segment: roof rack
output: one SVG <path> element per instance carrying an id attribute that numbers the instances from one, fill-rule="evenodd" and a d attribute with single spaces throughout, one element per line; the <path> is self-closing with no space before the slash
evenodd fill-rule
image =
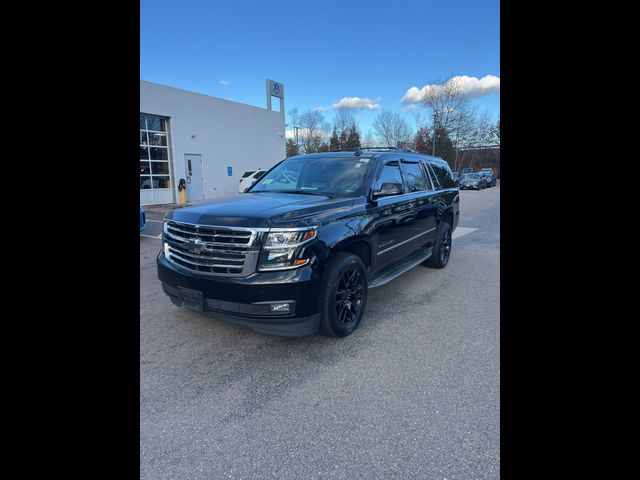
<path id="1" fill-rule="evenodd" d="M 408 149 L 388 146 L 382 147 L 377 147 L 363 147 L 347 148 L 336 150 L 332 150 L 329 152 L 349 152 L 353 151 L 355 156 L 360 156 L 363 151 L 402 151 L 407 152 L 420 153 L 413 150 Z"/>

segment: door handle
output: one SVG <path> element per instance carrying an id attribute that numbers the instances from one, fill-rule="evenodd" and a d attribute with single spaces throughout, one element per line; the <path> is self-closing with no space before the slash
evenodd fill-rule
<path id="1" fill-rule="evenodd" d="M 397 223 L 400 224 L 404 224 L 414 220 L 416 218 L 414 214 L 410 214 L 412 215 L 407 215 L 400 218 Z"/>

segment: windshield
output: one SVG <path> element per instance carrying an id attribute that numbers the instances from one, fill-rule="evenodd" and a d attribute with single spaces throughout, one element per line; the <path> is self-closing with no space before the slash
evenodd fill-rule
<path id="1" fill-rule="evenodd" d="M 362 187 L 369 158 L 354 157 L 304 157 L 285 160 L 258 181 L 249 191 L 254 193 L 259 192 L 271 192 L 313 194 L 336 196 L 352 196 Z"/>
<path id="2" fill-rule="evenodd" d="M 480 179 L 480 175 L 476 173 L 465 174 L 465 178 L 470 179 Z"/>

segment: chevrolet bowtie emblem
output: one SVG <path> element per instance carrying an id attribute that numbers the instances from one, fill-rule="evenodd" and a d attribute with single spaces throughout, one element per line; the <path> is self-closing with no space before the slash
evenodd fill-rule
<path id="1" fill-rule="evenodd" d="M 206 249 L 206 244 L 202 240 L 198 238 L 199 239 L 189 239 L 184 245 L 190 253 L 197 254 L 203 253 L 201 252 Z"/>

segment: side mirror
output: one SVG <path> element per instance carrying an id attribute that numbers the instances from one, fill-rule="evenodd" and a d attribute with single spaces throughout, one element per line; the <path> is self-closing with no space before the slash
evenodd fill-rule
<path id="1" fill-rule="evenodd" d="M 398 183 L 382 183 L 380 190 L 373 192 L 373 197 L 375 198 L 392 195 L 397 195 L 402 193 L 402 185 Z"/>

